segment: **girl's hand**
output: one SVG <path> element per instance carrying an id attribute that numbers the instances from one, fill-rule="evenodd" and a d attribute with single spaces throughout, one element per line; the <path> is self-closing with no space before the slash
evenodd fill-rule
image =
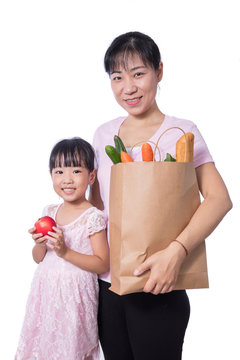
<path id="1" fill-rule="evenodd" d="M 144 287 L 143 292 L 150 292 L 155 295 L 170 292 L 173 290 L 178 276 L 181 265 L 186 255 L 184 249 L 175 242 L 172 242 L 166 249 L 157 252 L 152 255 L 145 261 L 134 271 L 134 275 L 140 275 L 146 271 L 150 269 L 150 274 L 149 278 Z"/>
<path id="2" fill-rule="evenodd" d="M 35 241 L 36 245 L 43 246 L 41 247 L 46 247 L 47 240 L 45 236 L 42 236 L 44 235 L 40 233 L 36 233 L 36 228 L 34 227 L 28 230 L 28 232 L 32 235 L 32 239 Z"/>
<path id="3" fill-rule="evenodd" d="M 48 232 L 48 235 L 46 235 L 46 239 L 51 242 L 49 243 L 48 241 L 46 245 L 53 250 L 54 250 L 59 257 L 64 257 L 68 249 L 65 243 L 64 236 L 62 230 L 56 227 L 52 227 L 55 232 Z"/>

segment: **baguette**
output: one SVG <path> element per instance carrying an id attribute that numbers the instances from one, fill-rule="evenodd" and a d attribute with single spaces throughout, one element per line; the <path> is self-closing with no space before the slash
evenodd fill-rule
<path id="1" fill-rule="evenodd" d="M 176 161 L 179 162 L 193 162 L 194 154 L 194 134 L 190 132 L 188 132 L 179 139 L 176 144 Z"/>

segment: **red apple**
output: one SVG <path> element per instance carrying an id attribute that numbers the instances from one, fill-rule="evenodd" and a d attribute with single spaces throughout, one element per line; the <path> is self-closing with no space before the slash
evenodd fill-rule
<path id="1" fill-rule="evenodd" d="M 36 233 L 42 233 L 44 237 L 46 235 L 47 235 L 49 231 L 55 231 L 51 228 L 54 226 L 56 227 L 56 223 L 53 218 L 52 218 L 48 216 L 44 216 L 44 217 L 39 218 L 37 222 L 35 224 L 36 229 Z"/>

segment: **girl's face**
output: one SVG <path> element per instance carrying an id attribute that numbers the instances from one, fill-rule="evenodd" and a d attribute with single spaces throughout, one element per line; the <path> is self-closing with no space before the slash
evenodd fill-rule
<path id="1" fill-rule="evenodd" d="M 137 54 L 129 56 L 126 65 L 126 70 L 121 65 L 112 71 L 110 75 L 112 89 L 117 102 L 122 107 L 127 111 L 129 115 L 138 116 L 143 115 L 155 107 L 156 103 L 155 97 L 157 90 L 157 86 L 162 77 L 162 63 L 159 64 L 159 68 L 157 71 L 148 65 L 145 65 Z"/>
<path id="2" fill-rule="evenodd" d="M 84 167 L 58 167 L 53 169 L 51 174 L 53 183 L 53 187 L 55 191 L 65 202 L 78 204 L 86 200 L 85 195 L 88 185 L 94 184 L 95 176 L 95 169 L 91 172 Z"/>

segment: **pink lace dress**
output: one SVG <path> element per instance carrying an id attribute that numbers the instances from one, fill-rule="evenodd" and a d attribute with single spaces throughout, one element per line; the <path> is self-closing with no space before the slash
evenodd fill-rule
<path id="1" fill-rule="evenodd" d="M 98 287 L 98 279 L 97 274 L 85 271 L 58 257 L 53 250 L 48 249 L 45 257 L 37 268 L 33 279 L 27 304 L 25 317 L 15 360 L 84 360 L 88 357 L 93 360 L 99 359 L 99 347 L 97 325 Z M 58 227 L 62 229 L 67 246 L 76 251 L 86 254 L 92 254 L 92 250 L 89 236 L 107 227 L 104 214 L 95 207 L 91 207 L 70 224 Z M 45 214 L 55 218 L 59 205 L 52 205 L 46 208 Z"/>

